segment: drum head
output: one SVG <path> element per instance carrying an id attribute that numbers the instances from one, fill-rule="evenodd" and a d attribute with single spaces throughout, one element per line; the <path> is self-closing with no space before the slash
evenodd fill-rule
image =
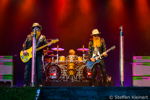
<path id="1" fill-rule="evenodd" d="M 88 69 L 86 65 L 83 69 L 83 75 L 86 80 L 92 80 L 92 69 Z M 95 78 L 96 78 L 96 77 L 95 76 Z"/>
<path id="2" fill-rule="evenodd" d="M 52 80 L 56 80 L 60 78 L 61 72 L 61 68 L 60 70 L 59 66 L 55 65 L 49 65 L 46 71 L 46 75 L 47 79 Z"/>

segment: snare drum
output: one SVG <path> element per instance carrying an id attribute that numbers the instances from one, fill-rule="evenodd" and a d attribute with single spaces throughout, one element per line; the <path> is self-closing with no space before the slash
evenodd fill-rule
<path id="1" fill-rule="evenodd" d="M 66 61 L 65 56 L 60 56 L 59 59 L 58 64 L 60 64 L 65 65 L 66 63 Z"/>
<path id="2" fill-rule="evenodd" d="M 83 58 L 80 56 L 78 56 L 77 65 L 83 65 Z"/>

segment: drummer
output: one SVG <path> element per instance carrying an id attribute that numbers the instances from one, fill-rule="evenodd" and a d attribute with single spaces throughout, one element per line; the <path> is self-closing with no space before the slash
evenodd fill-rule
<path id="1" fill-rule="evenodd" d="M 65 58 L 70 62 L 71 62 L 74 61 L 72 62 L 77 61 L 78 57 L 79 56 L 75 55 L 75 51 L 72 49 L 69 50 L 69 55 Z"/>

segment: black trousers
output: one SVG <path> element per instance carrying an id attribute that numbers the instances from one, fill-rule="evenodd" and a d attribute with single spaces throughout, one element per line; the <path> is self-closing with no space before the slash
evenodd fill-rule
<path id="1" fill-rule="evenodd" d="M 36 61 L 35 66 L 35 70 L 37 77 L 36 76 L 37 80 L 37 85 L 43 84 L 42 83 L 42 79 L 41 81 L 42 77 L 41 68 L 42 60 L 42 56 L 36 56 L 36 60 L 34 61 Z M 31 73 L 32 63 L 32 59 L 31 59 L 26 63 L 25 67 L 24 76 L 24 84 L 28 85 L 29 83 L 30 78 L 31 76 L 30 71 Z"/>
<path id="2" fill-rule="evenodd" d="M 95 78 L 97 74 L 97 65 L 99 64 L 100 66 L 101 71 L 103 76 L 103 82 L 105 86 L 106 84 L 106 72 L 105 67 L 104 60 L 101 60 L 101 62 L 97 64 L 94 65 L 92 69 L 92 84 L 95 85 L 96 78 L 95 80 Z"/>

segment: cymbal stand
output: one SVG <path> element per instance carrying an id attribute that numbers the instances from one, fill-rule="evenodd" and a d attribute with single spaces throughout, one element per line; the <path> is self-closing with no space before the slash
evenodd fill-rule
<path id="1" fill-rule="evenodd" d="M 61 74 L 62 72 L 61 76 L 62 74 L 61 78 L 63 81 L 67 81 L 67 75 L 66 71 L 68 70 L 64 69 L 66 68 L 62 66 L 64 65 L 60 65 L 58 66 L 62 69 Z"/>
<path id="2" fill-rule="evenodd" d="M 43 55 L 42 56 L 42 60 L 44 72 L 45 72 L 44 58 L 46 54 L 47 55 L 48 52 L 47 52 Z"/>
<path id="3" fill-rule="evenodd" d="M 73 82 L 77 80 L 75 76 L 76 75 L 68 75 L 67 80 L 70 78 L 71 78 L 71 82 Z"/>
<path id="4" fill-rule="evenodd" d="M 85 66 L 84 65 L 80 65 L 80 68 L 79 66 L 77 70 L 78 70 L 76 77 L 76 80 L 78 75 L 79 80 L 78 81 L 84 80 L 83 79 L 83 74 L 82 70 Z"/>
<path id="5" fill-rule="evenodd" d="M 59 58 L 58 51 L 59 45 L 57 45 L 57 66 L 58 64 L 58 56 Z"/>
<path id="6" fill-rule="evenodd" d="M 83 47 L 83 62 L 85 60 L 84 57 L 85 57 L 84 50 L 84 44 Z"/>
<path id="7" fill-rule="evenodd" d="M 45 72 L 44 61 L 44 55 L 42 55 L 42 63 L 44 72 Z"/>
<path id="8" fill-rule="evenodd" d="M 52 61 L 51 65 L 55 64 L 54 63 L 54 57 L 52 57 Z"/>

